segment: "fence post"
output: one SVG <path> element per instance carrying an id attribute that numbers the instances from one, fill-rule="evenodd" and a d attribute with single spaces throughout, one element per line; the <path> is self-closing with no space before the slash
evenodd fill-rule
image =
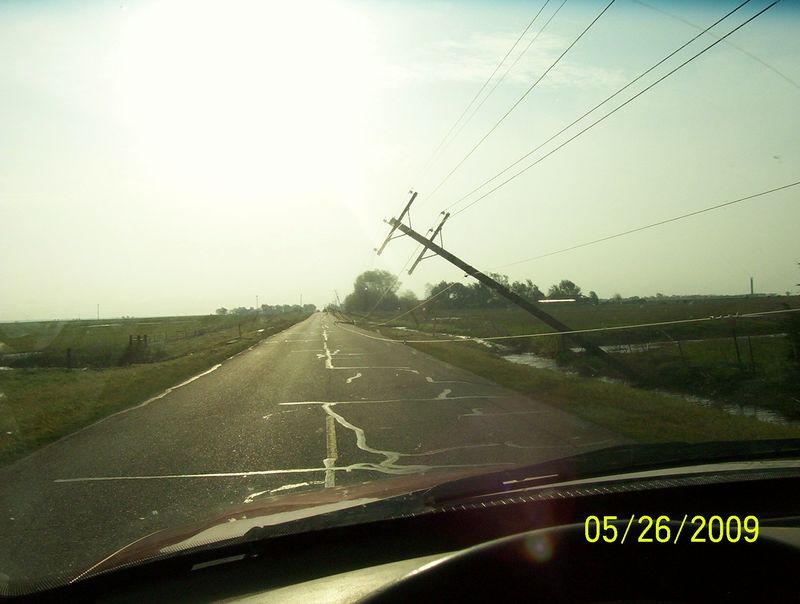
<path id="1" fill-rule="evenodd" d="M 747 338 L 749 354 L 751 373 L 755 373 L 756 368 L 755 367 L 754 355 L 753 350 L 751 337 L 749 334 Z"/>
<path id="2" fill-rule="evenodd" d="M 741 369 L 742 363 L 741 354 L 736 333 L 735 323 L 733 323 L 732 330 L 733 340 L 738 364 Z"/>
<path id="3" fill-rule="evenodd" d="M 680 340 L 676 340 L 676 341 L 681 359 L 682 360 L 682 364 L 683 364 L 685 368 L 687 365 L 686 361 Z"/>
<path id="4" fill-rule="evenodd" d="M 660 331 L 671 341 L 677 345 L 682 364 L 684 367 L 688 367 L 685 357 L 684 352 L 682 348 L 681 341 L 676 339 L 672 338 L 668 332 L 664 330 Z"/>

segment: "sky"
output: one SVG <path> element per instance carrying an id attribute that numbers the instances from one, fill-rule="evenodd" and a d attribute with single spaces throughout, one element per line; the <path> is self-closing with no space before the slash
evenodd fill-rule
<path id="1" fill-rule="evenodd" d="M 417 246 L 409 238 L 394 239 L 380 257 L 374 251 L 389 230 L 382 220 L 399 214 L 413 188 L 419 193 L 411 212 L 412 226 L 424 232 L 455 202 L 444 230 L 444 246 L 478 268 L 532 281 L 544 289 L 566 277 L 601 296 L 746 293 L 752 275 L 758 292 L 798 292 L 800 186 L 603 243 L 525 263 L 512 263 L 800 180 L 800 6 L 784 0 L 716 46 L 484 199 L 455 214 L 488 188 L 466 195 L 633 79 L 740 3 L 616 0 L 560 60 L 556 60 L 608 3 L 582 0 L 548 2 L 316 1 L 291 2 L 152 0 L 131 2 L 1 1 L 0 8 L 0 321 L 92 317 L 99 303 L 101 317 L 205 314 L 222 307 L 308 302 L 321 306 L 350 292 L 356 275 L 371 268 L 400 273 Z M 514 174 L 717 39 L 706 34 L 598 111 L 520 163 Z M 401 272 L 402 287 L 423 296 L 426 284 L 463 278 L 463 272 L 435 257 L 422 262 L 412 276 Z M 541 13 L 477 100 L 493 90 L 465 125 L 450 129 L 542 6 Z M 722 36 L 770 3 L 753 0 L 711 31 Z"/>

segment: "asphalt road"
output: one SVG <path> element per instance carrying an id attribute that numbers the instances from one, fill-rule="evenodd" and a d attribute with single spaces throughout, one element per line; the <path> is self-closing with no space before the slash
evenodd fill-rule
<path id="1" fill-rule="evenodd" d="M 336 325 L 333 318 L 320 312 L 160 397 L 113 416 L 53 444 L 0 470 L 0 579 L 24 580 L 79 571 L 119 548 L 151 532 L 214 516 L 228 507 L 267 496 L 451 468 L 510 463 L 533 463 L 622 442 L 614 434 L 433 358 L 400 343 L 381 341 L 350 325 Z"/>

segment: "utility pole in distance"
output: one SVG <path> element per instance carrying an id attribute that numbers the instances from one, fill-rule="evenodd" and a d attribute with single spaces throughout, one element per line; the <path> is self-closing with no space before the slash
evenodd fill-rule
<path id="1" fill-rule="evenodd" d="M 498 293 L 559 332 L 564 332 L 573 342 L 601 360 L 627 379 L 638 381 L 639 377 L 635 372 L 599 347 L 576 334 L 569 333 L 572 329 L 536 306 L 462 260 L 433 242 L 433 237 L 429 239 L 418 233 L 397 219 L 393 218 L 387 222 L 392 227 L 392 231 L 399 230 L 433 252 L 446 260 L 477 280 Z M 435 234 L 441 232 L 437 230 Z"/>

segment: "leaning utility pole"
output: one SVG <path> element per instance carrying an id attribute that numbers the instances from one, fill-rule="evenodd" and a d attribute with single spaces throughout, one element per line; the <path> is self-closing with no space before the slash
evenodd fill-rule
<path id="1" fill-rule="evenodd" d="M 432 251 L 477 280 L 498 293 L 559 332 L 564 332 L 576 344 L 603 361 L 617 372 L 626 378 L 635 381 L 639 379 L 635 372 L 598 346 L 573 333 L 571 328 L 539 308 L 534 304 L 510 290 L 506 287 L 478 270 L 435 243 L 432 239 L 440 234 L 442 226 L 449 216 L 445 215 L 441 223 L 429 240 L 396 218 L 389 219 L 388 223 L 392 228 L 384 243 L 381 247 L 381 252 L 397 229 L 424 246 L 423 254 L 426 250 Z M 411 203 L 410 201 L 403 213 L 407 213 Z M 421 254 L 417 262 L 423 258 Z M 413 271 L 413 266 L 409 273 Z"/>

